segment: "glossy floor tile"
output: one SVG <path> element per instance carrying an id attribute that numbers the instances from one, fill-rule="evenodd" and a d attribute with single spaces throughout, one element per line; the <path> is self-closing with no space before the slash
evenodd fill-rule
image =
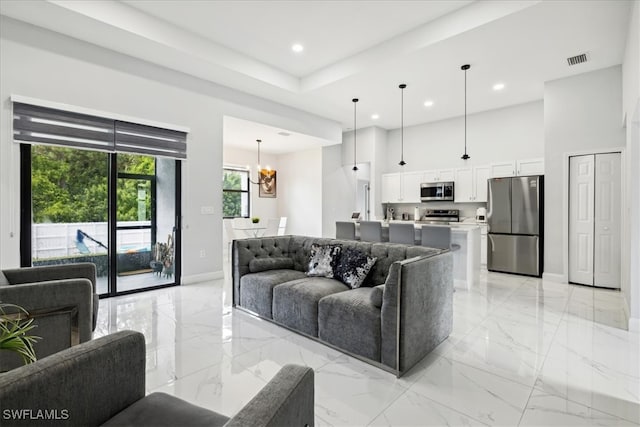
<path id="1" fill-rule="evenodd" d="M 640 335 L 626 331 L 622 297 L 619 292 L 562 284 L 546 280 L 485 272 L 478 283 L 469 289 L 458 288 L 454 294 L 454 325 L 450 337 L 401 378 L 266 321 L 230 307 L 230 282 L 222 280 L 165 289 L 101 300 L 96 337 L 127 328 L 144 333 L 147 343 L 147 392 L 163 391 L 231 417 L 245 404 L 287 363 L 303 364 L 315 370 L 316 426 L 469 426 L 496 425 L 515 426 L 608 425 L 615 426 L 640 425 Z"/>

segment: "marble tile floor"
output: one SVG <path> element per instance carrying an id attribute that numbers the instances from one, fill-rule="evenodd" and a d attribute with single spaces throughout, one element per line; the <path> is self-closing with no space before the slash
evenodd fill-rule
<path id="1" fill-rule="evenodd" d="M 640 334 L 625 331 L 621 295 L 617 292 L 562 284 L 540 279 L 483 272 L 479 283 L 470 289 L 457 289 L 454 295 L 454 327 L 451 336 L 407 374 L 400 378 L 289 331 L 230 307 L 230 283 L 220 280 L 101 300 L 96 336 L 130 328 L 143 332 L 147 341 L 147 392 L 163 391 L 230 416 L 248 402 L 285 363 L 308 365 L 315 370 L 315 411 L 317 426 L 471 426 L 480 425 L 529 426 L 640 426 Z"/>

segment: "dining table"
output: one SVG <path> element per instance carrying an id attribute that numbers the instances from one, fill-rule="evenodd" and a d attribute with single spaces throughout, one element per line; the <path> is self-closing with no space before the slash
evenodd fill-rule
<path id="1" fill-rule="evenodd" d="M 233 226 L 234 230 L 241 231 L 245 233 L 249 237 L 258 237 L 266 230 L 267 226 L 259 223 L 255 223 L 247 225 Z"/>

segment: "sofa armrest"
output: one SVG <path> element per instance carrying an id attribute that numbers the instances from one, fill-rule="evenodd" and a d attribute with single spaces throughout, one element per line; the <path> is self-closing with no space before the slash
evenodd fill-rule
<path id="1" fill-rule="evenodd" d="M 145 395 L 145 345 L 144 336 L 139 332 L 121 331 L 68 349 L 31 364 L 20 367 L 0 375 L 0 412 L 3 426 L 43 424 L 70 425 L 100 425 Z M 35 419 L 38 410 L 48 410 L 60 419 Z M 28 419 L 17 419 L 20 414 Z"/>
<path id="2" fill-rule="evenodd" d="M 232 418 L 224 425 L 228 427 L 265 427 L 288 426 L 314 426 L 314 372 L 311 368 L 295 365 L 285 365 L 267 385 L 246 405 Z"/>
<path id="3" fill-rule="evenodd" d="M 396 370 L 399 375 L 407 371 L 444 340 L 451 333 L 453 322 L 453 266 L 452 255 L 448 250 L 433 256 L 425 256 L 412 258 L 392 264 L 385 287 L 381 312 L 382 333 L 381 358 L 382 363 Z"/>
<path id="4" fill-rule="evenodd" d="M 86 279 L 73 279 L 69 280 L 57 280 L 25 284 L 0 286 L 0 301 L 18 305 L 28 311 L 28 318 L 34 319 L 34 327 L 32 334 L 42 338 L 33 345 L 36 355 L 39 359 L 58 352 L 80 343 L 88 341 L 92 338 L 93 296 L 91 282 Z M 0 371 L 12 369 L 22 365 L 22 360 L 16 353 L 8 352 L 0 352 Z"/>
<path id="5" fill-rule="evenodd" d="M 81 278 L 87 279 L 91 282 L 93 293 L 96 293 L 96 266 L 92 263 L 76 263 L 72 264 L 67 264 L 30 267 L 2 270 L 11 285 L 19 284 L 68 279 Z"/>
<path id="6" fill-rule="evenodd" d="M 77 318 L 77 328 L 80 343 L 90 340 L 92 336 L 93 302 L 93 294 L 91 282 L 85 278 L 75 279 L 56 280 L 0 286 L 0 301 L 18 305 L 27 310 L 32 317 L 41 316 L 58 311 L 71 309 L 76 312 L 73 316 Z M 38 335 L 36 328 L 33 334 Z"/>

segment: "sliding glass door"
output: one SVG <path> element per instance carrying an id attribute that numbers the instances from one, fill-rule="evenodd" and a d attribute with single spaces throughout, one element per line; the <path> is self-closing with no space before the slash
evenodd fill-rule
<path id="1" fill-rule="evenodd" d="M 179 231 L 176 222 L 179 217 L 179 190 L 180 162 L 173 159 L 141 155 L 104 152 L 52 146 L 22 144 L 21 148 L 22 158 L 22 209 L 21 256 L 23 266 L 49 265 L 78 262 L 92 262 L 97 266 L 97 292 L 102 295 L 113 295 L 179 283 Z"/>

